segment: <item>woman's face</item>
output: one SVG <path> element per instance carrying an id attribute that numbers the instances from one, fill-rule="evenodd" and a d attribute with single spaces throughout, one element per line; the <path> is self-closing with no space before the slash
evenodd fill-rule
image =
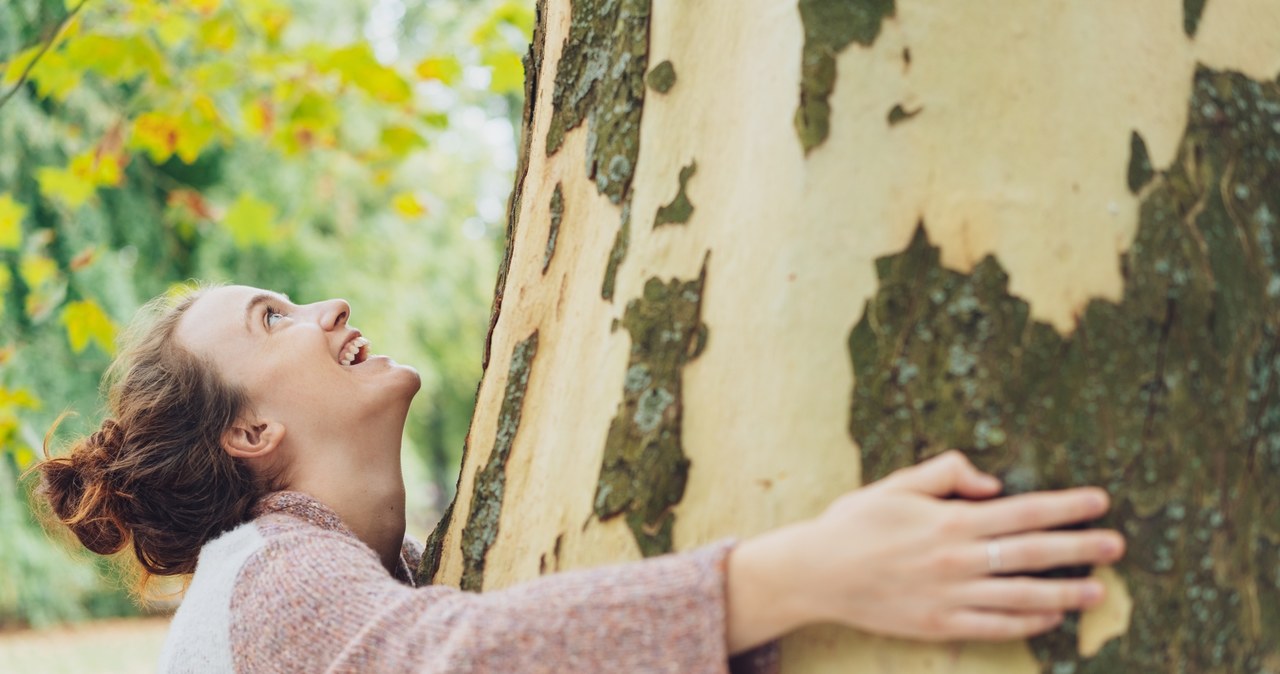
<path id="1" fill-rule="evenodd" d="M 398 364 L 386 356 L 371 355 L 374 344 L 361 348 L 353 364 L 347 364 L 352 348 L 361 344 L 359 331 L 347 325 L 352 310 L 346 301 L 338 299 L 298 306 L 276 293 L 246 286 L 226 286 L 206 291 L 188 308 L 176 328 L 175 339 L 195 354 L 209 359 L 226 380 L 247 392 L 254 415 L 282 423 L 294 437 L 331 437 L 359 433 L 362 426 L 373 423 L 403 422 L 409 402 L 420 386 L 419 374 L 412 368 Z"/>

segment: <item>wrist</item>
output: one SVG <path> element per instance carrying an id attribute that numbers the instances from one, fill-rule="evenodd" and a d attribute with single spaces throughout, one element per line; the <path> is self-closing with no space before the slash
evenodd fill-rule
<path id="1" fill-rule="evenodd" d="M 812 610 L 806 580 L 797 562 L 803 557 L 805 530 L 803 523 L 774 530 L 739 543 L 729 554 L 727 565 L 726 598 L 727 641 L 730 654 L 742 652 L 777 638 L 814 620 L 816 612 Z"/>

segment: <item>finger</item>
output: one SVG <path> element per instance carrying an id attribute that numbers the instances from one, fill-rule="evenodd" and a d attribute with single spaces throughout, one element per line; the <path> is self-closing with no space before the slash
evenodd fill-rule
<path id="1" fill-rule="evenodd" d="M 1079 610 L 1095 606 L 1101 602 L 1104 596 L 1104 588 L 1101 582 L 1090 579 L 1066 579 L 1056 580 L 1025 578 L 987 578 L 963 584 L 955 592 L 953 600 L 965 607 L 1006 612 L 1055 612 Z"/>
<path id="2" fill-rule="evenodd" d="M 943 620 L 943 631 L 947 634 L 938 636 L 947 639 L 965 639 L 994 641 L 1024 638 L 1049 631 L 1060 624 L 1064 618 L 1062 612 L 1033 612 L 1011 613 L 973 609 L 961 609 L 950 613 Z"/>
<path id="3" fill-rule="evenodd" d="M 1027 534 L 971 544 L 965 556 L 972 560 L 970 566 L 983 575 L 989 573 L 1008 574 L 1041 571 L 1065 566 L 1098 565 L 1109 564 L 1119 559 L 1124 552 L 1124 540 L 1118 532 L 1107 530 L 1055 532 Z"/>
<path id="4" fill-rule="evenodd" d="M 911 467 L 900 470 L 889 478 L 893 484 L 922 493 L 938 497 L 944 497 L 956 494 L 970 498 L 984 498 L 992 496 L 1000 491 L 1000 483 L 996 478 L 978 471 L 963 454 L 956 450 L 951 450 Z"/>
<path id="5" fill-rule="evenodd" d="M 1087 487 L 1058 491 L 1029 493 L 972 505 L 979 535 L 994 537 L 1023 532 L 1054 528 L 1098 518 L 1109 508 L 1109 498 L 1105 490 L 1093 487 Z"/>

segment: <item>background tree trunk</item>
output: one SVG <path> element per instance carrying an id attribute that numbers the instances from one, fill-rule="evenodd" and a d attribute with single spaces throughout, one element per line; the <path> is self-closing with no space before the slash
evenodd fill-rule
<path id="1" fill-rule="evenodd" d="M 808 630 L 784 642 L 784 672 L 1280 672 L 1280 103 L 1280 6 L 1273 0 L 1062 0 L 1032 3 L 864 0 L 678 2 L 673 0 L 546 0 L 529 59 L 525 149 L 512 201 L 512 224 L 458 496 L 432 541 L 423 576 L 472 589 L 498 588 L 545 573 L 694 547 L 725 536 L 744 536 L 818 513 L 834 496 L 947 447 L 960 447 L 1017 490 L 1096 482 L 1111 490 L 1117 505 L 1108 523 L 1128 532 L 1132 552 L 1116 569 L 1095 569 L 1112 587 L 1108 604 L 1031 644 L 918 646 L 826 627 Z"/>

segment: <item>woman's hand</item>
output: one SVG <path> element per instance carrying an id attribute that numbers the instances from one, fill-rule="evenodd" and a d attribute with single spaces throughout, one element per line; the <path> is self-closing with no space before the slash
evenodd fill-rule
<path id="1" fill-rule="evenodd" d="M 951 451 L 838 498 L 820 517 L 771 532 L 742 543 L 730 555 L 728 577 L 728 635 L 730 652 L 740 652 L 811 622 L 835 622 L 878 634 L 925 640 L 981 639 L 998 640 L 1021 638 L 1050 630 L 1061 622 L 1064 612 L 1094 606 L 1103 599 L 1102 584 L 1092 579 L 1046 579 L 1013 575 L 1065 566 L 1113 563 L 1123 555 L 1124 541 L 1115 531 L 1045 531 L 1099 517 L 1110 506 L 1105 490 L 1084 488 L 992 499 L 1002 488 L 994 477 L 981 473 L 959 452 Z"/>

